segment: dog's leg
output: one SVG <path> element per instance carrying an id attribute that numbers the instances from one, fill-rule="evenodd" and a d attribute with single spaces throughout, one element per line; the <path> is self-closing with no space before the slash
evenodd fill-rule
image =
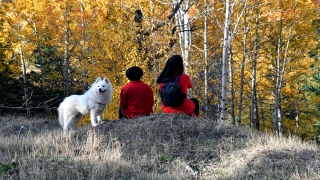
<path id="1" fill-rule="evenodd" d="M 72 132 L 75 131 L 75 123 L 71 123 L 70 122 L 69 127 Z"/>
<path id="2" fill-rule="evenodd" d="M 97 111 L 93 109 L 91 109 L 90 112 L 90 117 L 91 123 L 93 127 L 97 126 L 98 124 L 96 120 L 96 117 Z"/>
<path id="3" fill-rule="evenodd" d="M 61 126 L 63 130 L 63 135 L 66 136 L 68 132 L 70 120 L 70 116 L 67 114 L 68 113 L 62 110 L 60 110 L 59 113 L 59 121 Z"/>
<path id="4" fill-rule="evenodd" d="M 97 121 L 99 125 L 102 124 L 102 118 L 104 110 L 103 108 L 102 110 L 98 110 L 96 113 L 96 115 Z"/>
<path id="5" fill-rule="evenodd" d="M 64 117 L 65 123 L 64 121 L 63 129 L 64 135 L 67 135 L 69 129 L 73 130 L 71 129 L 73 129 L 72 124 L 72 123 L 74 120 L 74 116 L 73 116 L 68 115 Z"/>
<path id="6" fill-rule="evenodd" d="M 97 121 L 99 125 L 102 124 L 102 114 L 103 113 L 99 112 L 97 114 Z"/>
<path id="7" fill-rule="evenodd" d="M 65 122 L 63 126 L 63 132 L 64 136 L 66 136 L 68 132 L 69 128 L 69 123 L 67 123 Z"/>
<path id="8" fill-rule="evenodd" d="M 77 113 L 73 118 L 72 122 L 74 122 L 70 124 L 70 129 L 73 131 L 75 131 L 75 127 L 76 123 L 77 123 L 82 119 L 83 115 L 81 113 Z"/>
<path id="9" fill-rule="evenodd" d="M 66 113 L 64 117 L 64 127 L 63 125 L 64 134 L 68 134 L 67 133 L 69 129 L 73 131 L 75 130 L 75 122 L 76 114 L 74 114 Z"/>

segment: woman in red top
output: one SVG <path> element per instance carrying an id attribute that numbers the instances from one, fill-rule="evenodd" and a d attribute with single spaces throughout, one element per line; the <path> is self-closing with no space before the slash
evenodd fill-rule
<path id="1" fill-rule="evenodd" d="M 156 82 L 159 84 L 160 90 L 162 87 L 164 82 L 165 82 L 169 79 L 173 81 L 178 74 L 182 74 L 179 79 L 178 83 L 180 86 L 182 93 L 186 95 L 189 88 L 192 88 L 192 83 L 189 76 L 186 74 L 184 74 L 184 69 L 183 60 L 181 56 L 177 55 L 173 55 L 168 59 L 165 67 L 158 78 Z M 194 98 L 188 99 L 187 96 L 184 100 L 183 104 L 173 107 L 161 105 L 164 113 L 184 113 L 188 114 L 192 116 L 198 116 L 199 114 L 199 101 Z"/>
<path id="2" fill-rule="evenodd" d="M 152 106 L 153 108 L 154 101 L 152 88 L 147 84 L 141 81 L 140 79 L 143 75 L 143 71 L 140 67 L 135 66 L 128 68 L 126 72 L 126 76 L 130 81 L 130 82 L 123 86 L 120 93 L 120 99 L 119 120 L 123 117 L 128 118 L 133 118 L 141 116 L 145 116 L 149 115 L 154 112 L 153 111 Z"/>

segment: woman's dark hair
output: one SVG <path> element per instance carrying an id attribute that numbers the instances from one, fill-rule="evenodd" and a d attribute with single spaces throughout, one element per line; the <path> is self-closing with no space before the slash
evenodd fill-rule
<path id="1" fill-rule="evenodd" d="M 175 74 L 182 74 L 184 73 L 184 69 L 183 60 L 181 56 L 179 55 L 172 55 L 167 61 L 165 67 L 160 74 L 156 82 L 159 84 L 160 83 L 162 83 L 168 80 L 172 80 Z"/>

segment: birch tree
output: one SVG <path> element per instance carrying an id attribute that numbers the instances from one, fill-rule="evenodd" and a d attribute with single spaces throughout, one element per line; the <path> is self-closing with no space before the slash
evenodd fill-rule
<path id="1" fill-rule="evenodd" d="M 65 97 L 70 95 L 70 87 L 71 85 L 69 81 L 69 60 L 69 35 L 70 31 L 69 24 L 69 18 L 70 8 L 71 8 L 67 0 L 65 3 L 64 23 L 64 52 L 63 71 L 63 79 L 64 91 L 64 95 Z"/>
<path id="2" fill-rule="evenodd" d="M 178 31 L 179 37 L 179 42 L 183 59 L 184 59 L 184 63 L 187 68 L 189 66 L 190 56 L 189 58 L 189 53 L 191 45 L 191 31 L 190 24 L 188 16 L 188 9 L 190 8 L 190 4 L 189 0 L 173 0 L 173 3 L 175 7 L 174 9 L 178 11 L 177 12 L 175 15 L 177 27 L 179 28 L 179 33 Z"/>
<path id="3" fill-rule="evenodd" d="M 255 34 L 253 51 L 252 60 L 252 69 L 251 86 L 250 105 L 250 127 L 259 129 L 258 108 L 257 96 L 256 83 L 256 76 L 257 66 L 258 52 L 259 46 L 258 48 L 259 36 L 259 14 L 258 9 L 256 15 L 255 30 Z"/>
<path id="4" fill-rule="evenodd" d="M 230 46 L 230 42 L 229 31 L 231 18 L 230 11 L 230 0 L 226 0 L 225 5 L 225 17 L 224 26 L 223 33 L 224 31 L 223 42 L 222 62 L 222 77 L 221 82 L 222 80 L 221 95 L 220 115 L 220 121 L 224 122 L 226 119 L 226 114 L 227 108 L 226 104 L 227 100 L 227 82 L 228 74 L 227 70 L 228 66 L 228 54 Z"/>
<path id="5" fill-rule="evenodd" d="M 207 24 L 208 20 L 208 7 L 207 0 L 204 0 L 204 19 L 203 24 L 204 33 L 203 31 L 204 43 L 204 56 L 205 62 L 204 77 L 205 77 L 204 81 L 205 87 L 204 87 L 205 105 L 205 117 L 208 117 L 208 58 L 207 35 L 208 28 Z"/>
<path id="6" fill-rule="evenodd" d="M 233 76 L 232 72 L 230 72 L 228 72 L 228 63 L 230 56 L 231 54 L 232 56 L 231 45 L 232 39 L 235 35 L 238 30 L 239 23 L 242 16 L 244 12 L 247 2 L 248 1 L 244 1 L 242 5 L 243 6 L 236 18 L 233 29 L 231 29 L 231 20 L 232 22 L 231 16 L 233 12 L 234 7 L 237 3 L 235 1 L 231 6 L 230 0 L 226 0 L 225 5 L 225 18 L 223 32 L 224 32 L 223 39 L 222 61 L 222 68 L 221 89 L 221 93 L 220 114 L 220 120 L 222 121 L 226 120 L 227 102 L 228 97 L 227 96 L 228 84 L 227 86 L 228 81 L 228 77 L 229 73 L 231 73 L 230 76 Z M 234 113 L 232 114 L 233 118 L 234 118 Z M 235 110 L 231 110 L 232 112 Z M 231 100 L 233 99 L 232 97 Z"/>
<path id="7" fill-rule="evenodd" d="M 245 65 L 247 54 L 247 36 L 249 29 L 249 28 L 247 24 L 247 18 L 246 20 L 247 12 L 247 8 L 245 8 L 244 11 L 243 28 L 243 45 L 242 43 L 243 48 L 242 52 L 243 52 L 242 56 L 242 60 L 240 66 L 241 71 L 240 74 L 240 81 L 239 96 L 238 113 L 237 125 L 239 126 L 241 124 L 242 118 L 242 114 L 241 116 L 242 111 L 243 101 L 243 95 L 244 77 L 244 73 Z"/>

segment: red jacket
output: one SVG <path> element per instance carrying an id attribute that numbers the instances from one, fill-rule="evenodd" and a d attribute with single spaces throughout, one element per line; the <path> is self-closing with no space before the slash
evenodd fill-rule
<path id="1" fill-rule="evenodd" d="M 195 116 L 194 111 L 195 107 L 194 102 L 190 100 L 186 97 L 183 104 L 173 107 L 164 106 L 162 103 L 162 108 L 164 113 L 184 113 L 188 114 L 192 116 Z M 192 88 L 192 83 L 189 76 L 186 74 L 182 74 L 179 79 L 178 83 L 180 86 L 181 90 L 183 94 L 187 94 L 187 89 Z M 162 88 L 163 84 L 164 83 L 160 83 L 159 85 L 160 89 Z"/>
<path id="2" fill-rule="evenodd" d="M 139 80 L 137 81 L 131 81 L 122 87 L 120 95 L 120 107 L 122 108 L 123 114 L 126 118 L 132 118 L 142 116 L 149 115 L 154 112 L 153 111 L 152 106 L 153 108 L 154 101 L 153 92 L 150 86 Z"/>

